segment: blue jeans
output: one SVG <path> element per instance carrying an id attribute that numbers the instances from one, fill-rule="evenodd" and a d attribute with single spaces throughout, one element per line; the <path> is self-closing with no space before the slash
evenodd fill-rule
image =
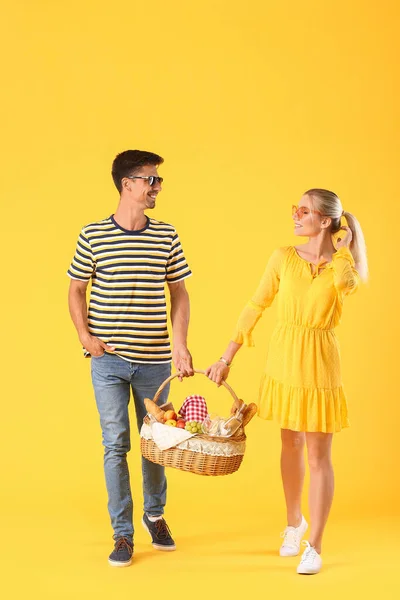
<path id="1" fill-rule="evenodd" d="M 91 357 L 91 374 L 102 431 L 104 449 L 104 467 L 108 498 L 108 508 L 115 539 L 121 535 L 133 539 L 133 506 L 127 457 L 127 453 L 130 449 L 130 425 L 128 409 L 131 386 L 135 405 L 137 424 L 140 430 L 146 411 L 143 398 L 153 398 L 160 384 L 171 375 L 171 364 L 142 364 L 126 361 L 115 355 L 107 353 L 99 357 Z M 164 468 L 142 457 L 142 468 L 144 503 L 144 511 L 151 516 L 157 516 L 164 513 L 167 485 Z M 162 392 L 159 403 L 166 402 L 169 391 L 169 384 Z"/>

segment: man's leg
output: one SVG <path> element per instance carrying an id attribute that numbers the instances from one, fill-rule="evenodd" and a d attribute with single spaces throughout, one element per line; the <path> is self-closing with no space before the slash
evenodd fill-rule
<path id="1" fill-rule="evenodd" d="M 143 423 L 143 420 L 147 412 L 144 403 L 145 398 L 153 399 L 154 396 L 161 383 L 171 375 L 171 366 L 169 362 L 168 364 L 136 364 L 134 372 L 131 381 L 136 411 L 137 424 L 139 431 Z M 163 515 L 166 502 L 167 485 L 164 467 L 157 464 L 153 463 L 142 457 L 143 490 L 144 498 L 144 512 L 151 517 Z M 160 405 L 166 402 L 169 394 L 169 383 L 161 394 L 158 404 Z"/>
<path id="2" fill-rule="evenodd" d="M 129 473 L 126 456 L 130 448 L 130 429 L 128 409 L 130 394 L 130 363 L 114 355 L 106 354 L 100 357 L 91 358 L 91 365 L 92 379 L 103 436 L 104 454 L 104 467 L 108 496 L 108 508 L 114 533 L 114 539 L 124 537 L 132 541 L 134 532 L 132 515 L 133 507 L 130 485 Z"/>

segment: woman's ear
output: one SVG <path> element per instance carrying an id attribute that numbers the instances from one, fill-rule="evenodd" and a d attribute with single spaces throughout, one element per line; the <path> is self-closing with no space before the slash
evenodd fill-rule
<path id="1" fill-rule="evenodd" d="M 325 229 L 330 227 L 332 223 L 332 219 L 329 217 L 323 217 L 321 221 L 321 227 Z"/>

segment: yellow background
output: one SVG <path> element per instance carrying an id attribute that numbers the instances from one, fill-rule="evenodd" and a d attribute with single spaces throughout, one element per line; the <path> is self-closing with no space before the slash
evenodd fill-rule
<path id="1" fill-rule="evenodd" d="M 397 240 L 398 236 L 399 86 L 396 73 L 399 59 L 399 11 L 397 1 L 273 2 L 269 0 L 116 2 L 19 0 L 4 5 L 0 36 L 2 61 L 1 92 L 2 301 L 1 540 L 2 589 L 8 598 L 104 598 L 158 594 L 162 597 L 285 597 L 349 596 L 362 590 L 395 598 L 395 565 L 399 527 L 398 442 L 399 409 Z M 111 215 L 119 200 L 109 172 L 115 154 L 129 148 L 147 149 L 164 155 L 164 190 L 151 216 L 175 224 L 194 275 L 187 283 L 193 307 L 189 342 L 196 368 L 204 368 L 223 352 L 241 308 L 256 287 L 270 253 L 278 246 L 293 243 L 290 208 L 308 187 L 328 187 L 339 193 L 345 208 L 360 219 L 368 244 L 371 275 L 369 284 L 347 302 L 339 335 L 352 427 L 334 438 L 336 494 L 324 546 L 325 569 L 316 579 L 295 576 L 296 559 L 282 560 L 276 554 L 286 516 L 279 474 L 279 431 L 275 424 L 255 420 L 248 429 L 248 445 L 242 469 L 228 478 L 205 478 L 170 470 L 167 517 L 180 550 L 168 556 L 152 550 L 140 525 L 142 501 L 138 434 L 134 432 L 130 462 L 137 531 L 135 565 L 122 571 L 109 569 L 106 560 L 112 544 L 103 478 L 101 438 L 89 374 L 89 361 L 84 361 L 67 309 L 68 267 L 81 226 Z M 247 402 L 255 401 L 276 310 L 268 310 L 255 332 L 256 349 L 242 349 L 232 369 L 230 384 Z M 178 405 L 189 392 L 204 393 L 211 408 L 226 413 L 231 403 L 226 392 L 200 378 L 172 386 L 171 399 Z"/>

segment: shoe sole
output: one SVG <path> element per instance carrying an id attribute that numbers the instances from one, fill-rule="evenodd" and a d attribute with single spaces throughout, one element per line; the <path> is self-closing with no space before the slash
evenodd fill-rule
<path id="1" fill-rule="evenodd" d="M 171 546 L 163 546 L 152 542 L 152 545 L 156 550 L 170 552 L 170 551 L 174 551 L 176 550 L 176 546 L 175 545 Z M 151 537 L 151 533 L 144 520 L 143 518 L 142 520 L 142 524 L 145 529 L 149 534 Z"/>
<path id="2" fill-rule="evenodd" d="M 278 554 L 282 557 L 286 557 L 286 558 L 298 556 L 300 553 L 300 548 L 296 553 L 290 554 L 282 554 L 281 552 Z"/>
<path id="3" fill-rule="evenodd" d="M 132 563 L 132 559 L 129 559 L 131 560 L 125 562 L 117 561 L 113 561 L 109 559 L 108 562 L 110 566 L 120 568 L 127 567 L 131 565 Z"/>
<path id="4" fill-rule="evenodd" d="M 299 574 L 306 575 L 312 575 L 317 574 L 321 571 L 320 570 L 314 571 L 307 571 L 297 570 L 298 575 Z"/>

